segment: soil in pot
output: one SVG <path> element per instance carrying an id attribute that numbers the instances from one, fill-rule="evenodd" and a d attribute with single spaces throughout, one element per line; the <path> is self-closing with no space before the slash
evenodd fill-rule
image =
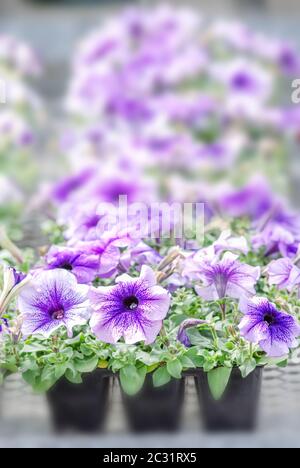
<path id="1" fill-rule="evenodd" d="M 60 379 L 47 393 L 47 398 L 51 409 L 54 426 L 57 431 L 62 431 L 69 430 L 85 432 L 94 432 L 102 429 L 105 421 L 108 407 L 109 383 L 109 377 L 108 373 L 100 369 L 98 369 L 93 372 L 82 376 L 83 383 L 79 384 L 73 384 L 64 378 Z"/>
<path id="2" fill-rule="evenodd" d="M 122 397 L 129 426 L 132 431 L 137 432 L 172 432 L 178 430 L 180 426 L 184 398 L 185 384 L 184 378 L 179 380 L 173 379 L 167 384 L 161 387 L 155 388 L 152 381 L 152 374 L 147 374 L 144 385 L 140 392 L 134 396 L 128 396 L 122 390 Z"/>
<path id="3" fill-rule="evenodd" d="M 258 367 L 247 378 L 243 379 L 238 368 L 233 369 L 228 385 L 221 400 L 217 401 L 213 399 L 208 383 L 207 374 L 200 369 L 195 378 L 197 391 L 201 408 L 203 423 L 206 430 L 213 431 L 250 431 L 255 429 L 257 423 L 257 419 L 262 379 L 263 367 Z"/>

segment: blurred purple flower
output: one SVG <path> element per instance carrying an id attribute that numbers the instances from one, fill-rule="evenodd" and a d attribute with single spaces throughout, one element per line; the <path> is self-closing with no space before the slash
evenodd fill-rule
<path id="1" fill-rule="evenodd" d="M 293 257 L 297 252 L 300 239 L 300 215 L 297 213 L 292 211 L 281 202 L 274 200 L 273 205 L 269 211 L 257 221 L 254 225 L 256 232 L 252 239 L 253 248 L 258 249 L 264 246 L 265 250 L 265 255 L 269 255 L 280 252 L 282 256 Z"/>
<path id="2" fill-rule="evenodd" d="M 54 187 L 52 194 L 53 198 L 58 202 L 63 202 L 67 201 L 69 197 L 72 193 L 80 188 L 85 184 L 88 183 L 94 173 L 94 169 L 88 168 L 83 170 L 78 174 L 74 175 L 65 179 Z"/>
<path id="3" fill-rule="evenodd" d="M 98 275 L 99 265 L 99 256 L 90 252 L 88 254 L 83 247 L 79 248 L 73 247 L 75 248 L 52 246 L 50 249 L 45 258 L 47 266 L 47 269 L 62 269 L 70 272 L 75 275 L 79 283 L 84 284 L 92 282 Z"/>
<path id="4" fill-rule="evenodd" d="M 297 75 L 300 70 L 300 57 L 298 53 L 294 47 L 288 44 L 281 44 L 278 48 L 276 55 L 276 60 L 282 72 L 288 75 Z"/>
<path id="5" fill-rule="evenodd" d="M 165 317 L 169 309 L 170 299 L 168 292 L 160 286 L 156 286 L 156 280 L 154 272 L 149 267 L 144 265 L 139 278 L 132 278 L 126 274 L 117 278 L 115 286 L 108 287 L 92 288 L 89 295 L 91 306 L 94 311 L 90 323 L 92 330 L 98 338 L 98 339 L 108 343 L 116 343 L 122 336 L 128 345 L 141 341 L 145 341 L 148 345 L 154 341 L 162 326 L 162 321 Z"/>
<path id="6" fill-rule="evenodd" d="M 49 337 L 54 331 L 63 326 L 67 328 L 68 334 L 71 337 L 73 327 L 79 325 L 85 324 L 89 316 L 89 304 L 87 298 L 88 286 L 84 285 L 78 285 L 75 276 L 66 271 L 59 269 L 60 270 L 46 271 L 39 272 L 23 290 L 19 296 L 18 307 L 23 321 L 22 326 L 22 332 L 25 337 L 34 334 L 40 334 Z"/>
<path id="7" fill-rule="evenodd" d="M 122 255 L 121 260 L 121 265 L 126 271 L 133 265 L 143 265 L 145 264 L 154 266 L 159 264 L 163 257 L 154 249 L 142 241 L 141 241 L 136 244 L 134 244 L 128 248 L 126 250 Z"/>
<path id="8" fill-rule="evenodd" d="M 41 64 L 39 59 L 36 53 L 25 42 L 21 41 L 14 37 L 8 35 L 0 34 L 0 64 L 1 62 L 24 75 L 36 76 L 41 73 Z"/>
<path id="9" fill-rule="evenodd" d="M 226 230 L 221 233 L 219 238 L 212 244 L 215 254 L 219 254 L 225 251 L 230 251 L 230 252 L 247 254 L 249 251 L 249 247 L 246 238 L 242 236 L 240 237 L 232 237 L 230 230 Z"/>
<path id="10" fill-rule="evenodd" d="M 268 275 L 269 279 L 269 284 L 278 286 L 278 288 L 283 289 L 287 289 L 290 291 L 296 286 L 300 286 L 300 269 L 293 263 L 291 259 L 287 258 L 283 258 L 281 259 L 275 260 L 270 263 L 267 268 Z"/>
<path id="11" fill-rule="evenodd" d="M 282 311 L 279 311 L 273 303 L 269 302 L 266 298 L 260 297 L 254 297 L 246 302 L 242 301 L 240 305 L 241 311 L 245 314 L 239 326 L 242 336 L 247 340 L 254 343 L 258 343 L 261 348 L 265 351 L 268 356 L 273 357 L 280 357 L 289 353 L 289 348 L 294 348 L 298 346 L 298 341 L 296 338 L 300 336 L 300 327 L 294 317 Z"/>
<path id="12" fill-rule="evenodd" d="M 190 265 L 188 260 L 183 273 L 189 278 L 201 282 L 201 286 L 196 285 L 195 289 L 198 294 L 206 300 L 217 300 L 226 297 L 230 297 L 238 299 L 242 296 L 250 296 L 255 294 L 255 289 L 254 287 L 260 276 L 260 268 L 241 263 L 237 260 L 238 256 L 226 251 L 222 259 L 217 256 L 199 258 L 197 262 L 193 261 Z"/>
<path id="13" fill-rule="evenodd" d="M 274 197 L 265 179 L 259 178 L 253 179 L 243 187 L 239 189 L 235 189 L 230 187 L 221 190 L 219 196 L 217 196 L 217 201 L 221 211 L 230 216 L 237 217 L 248 217 L 251 219 L 255 220 L 263 215 L 272 208 Z"/>
<path id="14" fill-rule="evenodd" d="M 118 240 L 112 239 L 106 241 L 102 240 L 98 240 L 86 242 L 78 242 L 75 247 L 83 251 L 87 256 L 98 257 L 98 263 L 97 276 L 101 278 L 105 278 L 113 276 L 116 272 L 120 261 L 121 252 L 119 247 L 113 242 Z"/>

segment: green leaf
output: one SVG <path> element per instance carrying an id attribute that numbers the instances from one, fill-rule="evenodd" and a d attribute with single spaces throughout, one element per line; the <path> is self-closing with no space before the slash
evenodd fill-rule
<path id="1" fill-rule="evenodd" d="M 1 364 L 1 368 L 10 372 L 10 373 L 14 373 L 18 372 L 18 368 L 16 364 L 12 361 L 10 362 L 9 362 Z"/>
<path id="2" fill-rule="evenodd" d="M 171 377 L 168 371 L 166 366 L 162 366 L 164 367 L 160 367 L 152 374 L 153 382 L 154 387 L 159 387 L 164 385 L 168 383 L 171 379 Z"/>
<path id="3" fill-rule="evenodd" d="M 257 363 L 255 359 L 253 358 L 248 358 L 239 368 L 241 372 L 242 377 L 245 378 L 253 372 L 257 366 Z"/>
<path id="4" fill-rule="evenodd" d="M 224 367 L 221 367 L 214 369 L 208 373 L 208 382 L 210 390 L 214 399 L 216 400 L 220 400 L 225 391 L 229 381 L 231 374 L 232 370 L 233 369 Z"/>
<path id="5" fill-rule="evenodd" d="M 128 365 L 128 366 L 121 368 L 119 375 L 120 375 L 120 380 L 122 388 L 126 394 L 130 395 L 134 395 L 139 392 L 142 387 L 143 386 L 147 370 L 146 366 L 142 366 L 142 367 L 138 369 L 133 365 Z"/>
<path id="6" fill-rule="evenodd" d="M 93 356 L 92 358 L 80 360 L 78 359 L 74 360 L 74 365 L 76 370 L 81 373 L 88 373 L 93 371 L 97 367 L 98 363 L 99 360 L 97 356 Z"/>
<path id="7" fill-rule="evenodd" d="M 27 382 L 30 386 L 34 387 L 35 385 L 37 374 L 36 372 L 31 370 L 28 370 L 24 372 L 23 371 L 22 376 L 25 382 Z"/>
<path id="8" fill-rule="evenodd" d="M 168 362 L 167 365 L 167 369 L 169 374 L 173 377 L 177 379 L 180 379 L 181 377 L 182 369 L 182 365 L 178 358 Z"/>
<path id="9" fill-rule="evenodd" d="M 82 383 L 82 379 L 81 374 L 73 369 L 68 368 L 65 374 L 65 376 L 69 382 L 76 384 L 78 384 Z"/>
<path id="10" fill-rule="evenodd" d="M 196 367 L 193 361 L 188 357 L 184 355 L 180 359 L 181 365 L 182 363 L 183 368 L 188 369 L 194 368 Z"/>
<path id="11" fill-rule="evenodd" d="M 68 365 L 67 363 L 62 363 L 64 364 L 59 364 L 55 366 L 55 376 L 57 379 L 57 380 L 61 378 L 65 373 Z"/>
<path id="12" fill-rule="evenodd" d="M 48 346 L 38 343 L 34 343 L 30 344 L 25 344 L 22 350 L 22 352 L 27 353 L 32 353 L 37 352 L 48 351 Z"/>
<path id="13" fill-rule="evenodd" d="M 188 350 L 185 355 L 190 359 L 192 360 L 196 368 L 202 368 L 204 364 L 204 360 L 205 361 L 203 356 L 198 355 L 198 351 L 197 348 L 193 347 Z"/>
<path id="14" fill-rule="evenodd" d="M 55 367 L 53 366 L 45 366 L 40 377 L 41 381 L 43 381 L 52 380 L 54 377 L 55 379 Z"/>
<path id="15" fill-rule="evenodd" d="M 288 363 L 288 359 L 284 359 L 286 360 L 281 361 L 276 364 L 278 366 L 276 367 L 283 368 L 287 367 Z"/>

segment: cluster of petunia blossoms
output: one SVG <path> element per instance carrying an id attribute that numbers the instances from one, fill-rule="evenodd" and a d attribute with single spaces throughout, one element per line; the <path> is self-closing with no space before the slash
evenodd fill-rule
<path id="1" fill-rule="evenodd" d="M 300 70 L 300 57 L 290 44 L 267 38 L 237 23 L 206 22 L 190 11 L 177 11 L 165 6 L 150 12 L 142 9 L 127 11 L 87 37 L 80 45 L 74 56 L 71 81 L 65 101 L 66 123 L 61 139 L 61 149 L 65 154 L 69 173 L 48 191 L 47 207 L 55 220 L 48 224 L 49 246 L 41 249 L 39 257 L 24 264 L 4 267 L 4 278 L 0 300 L 2 354 L 0 366 L 7 373 L 19 370 L 36 389 L 48 389 L 63 375 L 78 384 L 82 370 L 105 367 L 116 373 L 128 365 L 151 374 L 166 367 L 171 377 L 177 378 L 190 367 L 198 367 L 207 372 L 220 367 L 239 368 L 244 378 L 257 367 L 273 363 L 283 366 L 299 346 L 300 328 L 300 215 L 288 203 L 285 194 L 287 186 L 284 174 L 287 147 L 297 134 L 300 122 L 300 113 L 281 104 L 280 84 Z M 199 212 L 192 213 L 192 228 L 188 235 L 178 235 L 178 206 L 186 203 L 201 205 L 202 240 L 195 233 L 200 221 Z"/>

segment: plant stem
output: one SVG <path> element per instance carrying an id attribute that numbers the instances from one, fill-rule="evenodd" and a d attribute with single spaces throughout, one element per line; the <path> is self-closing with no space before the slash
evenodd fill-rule
<path id="1" fill-rule="evenodd" d="M 218 337 L 214 326 L 212 324 L 211 326 L 211 332 L 213 337 L 214 345 L 216 348 L 217 350 L 218 348 Z"/>
<path id="2" fill-rule="evenodd" d="M 224 323 L 226 319 L 226 305 L 225 303 L 221 303 L 220 305 L 222 320 Z"/>

